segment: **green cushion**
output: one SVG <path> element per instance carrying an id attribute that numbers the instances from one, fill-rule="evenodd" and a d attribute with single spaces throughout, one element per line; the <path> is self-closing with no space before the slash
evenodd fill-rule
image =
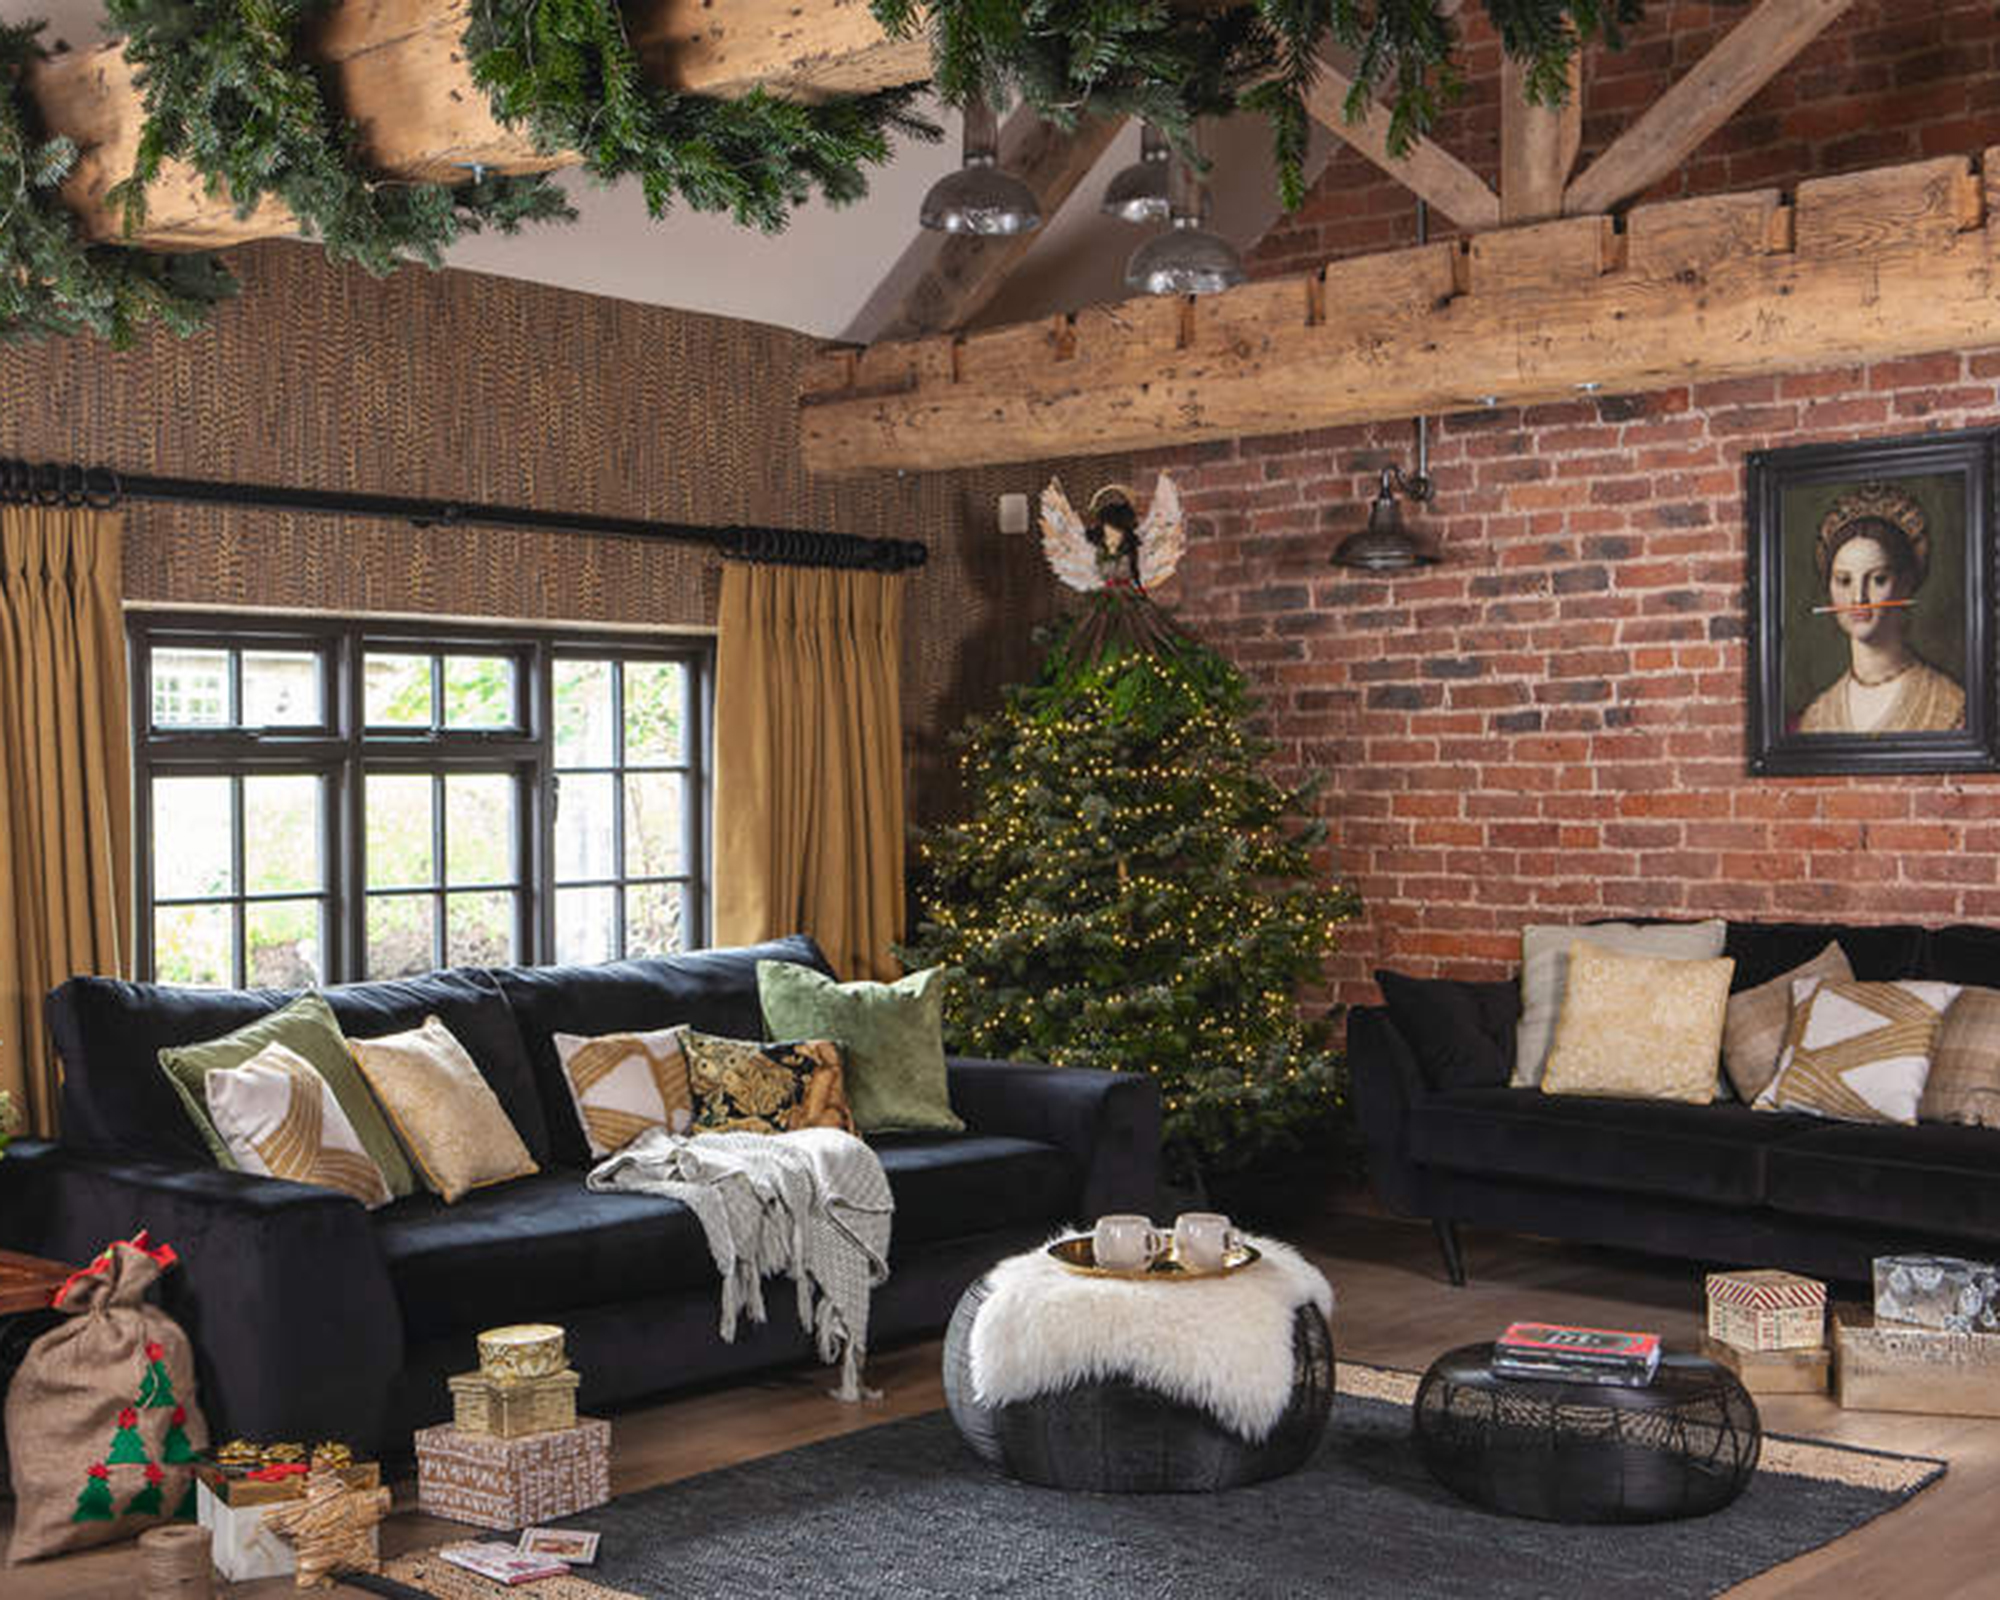
<path id="1" fill-rule="evenodd" d="M 415 1192 L 416 1181 L 406 1157 L 348 1051 L 346 1040 L 325 998 L 310 991 L 284 1007 L 219 1038 L 192 1045 L 161 1049 L 159 1063 L 219 1167 L 238 1168 L 207 1113 L 204 1082 L 208 1072 L 239 1067 L 272 1042 L 282 1043 L 302 1057 L 324 1078 L 363 1146 L 381 1170 L 392 1196 L 400 1198 Z"/>
<path id="2" fill-rule="evenodd" d="M 900 1131 L 964 1131 L 964 1123 L 951 1111 L 942 1038 L 942 1005 L 946 971 L 933 967 L 888 984 L 870 982 L 838 983 L 808 966 L 768 960 L 757 962 L 758 987 L 768 1036 L 781 1039 L 830 1038 L 847 1050 L 846 1096 L 861 1133 Z"/>

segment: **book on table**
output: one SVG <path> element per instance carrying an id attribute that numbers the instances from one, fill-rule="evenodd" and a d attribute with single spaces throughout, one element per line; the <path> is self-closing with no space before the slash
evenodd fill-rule
<path id="1" fill-rule="evenodd" d="M 1638 1387 L 1651 1383 L 1662 1353 L 1658 1334 L 1538 1322 L 1515 1322 L 1494 1343 L 1492 1369 L 1497 1376 Z"/>
<path id="2" fill-rule="evenodd" d="M 570 1570 L 567 1564 L 551 1557 L 524 1554 L 514 1547 L 498 1542 L 451 1544 L 434 1552 L 443 1560 L 501 1584 L 511 1586 L 531 1583 L 545 1578 L 565 1576 Z"/>

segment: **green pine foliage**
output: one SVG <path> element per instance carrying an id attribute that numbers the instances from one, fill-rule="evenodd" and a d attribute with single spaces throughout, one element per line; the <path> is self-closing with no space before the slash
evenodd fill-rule
<path id="1" fill-rule="evenodd" d="M 46 55 L 38 37 L 45 23 L 0 24 L 0 192 L 7 202 L 0 214 L 0 338 L 14 340 L 93 333 L 121 348 L 130 345 L 144 326 L 156 322 L 183 336 L 203 325 L 210 304 L 234 291 L 233 283 L 212 256 L 162 256 L 89 244 L 57 194 L 78 158 L 73 141 L 48 135 L 22 81 L 30 64 Z"/>
<path id="2" fill-rule="evenodd" d="M 360 161 L 356 129 L 328 107 L 318 71 L 297 52 L 298 35 L 328 0 L 107 0 L 109 15 L 127 37 L 125 55 L 136 65 L 147 114 L 132 175 L 110 192 L 112 203 L 123 206 L 128 233 L 145 220 L 145 190 L 168 158 L 186 160 L 202 173 L 212 194 L 226 189 L 241 215 L 248 215 L 267 194 L 277 196 L 336 259 L 351 260 L 380 277 L 411 259 L 439 268 L 444 250 L 460 236 L 491 227 L 510 233 L 529 221 L 574 219 L 562 192 L 545 176 L 482 175 L 462 186 L 374 178 Z"/>
<path id="3" fill-rule="evenodd" d="M 793 209 L 817 191 L 835 205 L 855 201 L 868 190 L 863 168 L 888 162 L 892 130 L 934 141 L 940 130 L 911 112 L 916 86 L 808 104 L 782 100 L 757 90 L 734 100 L 673 93 L 651 82 L 642 72 L 615 0 L 474 0 L 466 40 L 476 82 L 486 89 L 498 118 L 525 126 L 540 149 L 582 151 L 587 169 L 604 182 L 636 175 L 652 216 L 664 216 L 677 198 L 699 211 L 730 211 L 738 223 L 772 232 L 783 229 Z"/>
<path id="4" fill-rule="evenodd" d="M 1288 210 L 1302 201 L 1309 120 L 1304 97 L 1318 73 L 1318 49 L 1330 36 L 1357 55 L 1356 86 L 1344 109 L 1351 121 L 1367 115 L 1377 88 L 1389 92 L 1391 153 L 1404 154 L 1460 88 L 1457 27 L 1438 0 L 1262 0 L 1218 10 L 1179 6 L 1168 0 L 1030 0 L 1024 5 L 988 0 L 871 0 L 872 13 L 894 35 L 930 29 L 936 88 L 953 105 L 980 93 L 997 102 L 1009 91 L 1065 127 L 1085 111 L 1145 116 L 1185 146 L 1195 117 L 1257 111 L 1272 120 L 1282 197 Z M 1616 47 L 1623 25 L 1639 20 L 1645 0 L 1481 0 L 1510 55 L 1527 64 L 1527 92 L 1537 103 L 1560 104 L 1567 92 L 1566 64 L 1577 49 L 1600 34 Z"/>
<path id="5" fill-rule="evenodd" d="M 918 844 L 923 918 L 901 957 L 911 965 L 951 964 L 964 972 L 946 1005 L 949 1042 L 957 1052 L 1151 1073 L 1161 1084 L 1170 1167 L 1181 1176 L 1222 1173 L 1320 1136 L 1341 1102 L 1340 1062 L 1330 1049 L 1325 1022 L 1301 1014 L 1299 989 L 1320 981 L 1339 928 L 1359 912 L 1358 896 L 1315 870 L 1325 825 L 1309 817 L 1310 789 L 1281 786 L 1263 771 L 1269 747 L 1249 726 L 1254 709 L 1242 676 L 1221 656 L 1183 635 L 1157 653 L 1124 644 L 1114 618 L 1113 642 L 1093 656 L 1078 648 L 1075 627 L 1059 629 L 1038 680 L 1010 690 L 999 713 L 973 719 L 959 736 L 970 819 L 928 830 Z M 1090 604 L 1109 609 L 1151 602 L 1101 591 Z"/>

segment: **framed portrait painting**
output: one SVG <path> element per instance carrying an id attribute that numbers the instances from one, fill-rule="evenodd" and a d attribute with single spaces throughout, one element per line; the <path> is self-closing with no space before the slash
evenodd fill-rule
<path id="1" fill-rule="evenodd" d="M 1752 774 L 1795 775 L 1992 770 L 2000 767 L 2000 730 L 1996 730 L 1993 511 L 1997 431 L 1979 430 L 1893 440 L 1811 446 L 1755 453 L 1747 461 L 1750 592 L 1749 764 Z"/>

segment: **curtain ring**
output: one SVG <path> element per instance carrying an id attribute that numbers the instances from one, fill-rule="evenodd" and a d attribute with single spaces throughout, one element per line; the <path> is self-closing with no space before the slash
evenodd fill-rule
<path id="1" fill-rule="evenodd" d="M 84 469 L 83 486 L 84 502 L 89 508 L 101 511 L 115 510 L 122 501 L 122 484 L 115 470 L 102 466 Z M 108 487 L 93 491 L 91 483 L 93 473 L 108 483 Z"/>

